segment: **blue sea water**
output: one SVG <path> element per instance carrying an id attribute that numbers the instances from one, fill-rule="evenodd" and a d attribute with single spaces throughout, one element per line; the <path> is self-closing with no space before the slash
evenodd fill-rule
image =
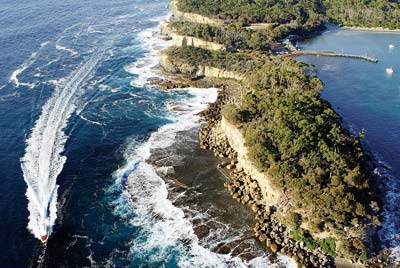
<path id="1" fill-rule="evenodd" d="M 314 64 L 317 75 L 321 78 L 325 85 L 322 96 L 331 103 L 333 107 L 342 117 L 345 124 L 355 133 L 364 129 L 366 134 L 364 141 L 366 147 L 382 165 L 381 173 L 385 173 L 386 179 L 382 178 L 383 188 L 385 188 L 384 206 L 385 216 L 381 233 L 386 245 L 393 248 L 393 256 L 400 258 L 399 242 L 398 237 L 400 233 L 400 160 L 398 156 L 400 151 L 400 33 L 360 31 L 340 29 L 336 27 L 330 27 L 327 31 L 317 38 L 300 43 L 301 47 L 306 50 L 331 50 L 341 53 L 367 55 L 378 59 L 379 63 L 374 63 L 356 59 L 309 56 L 298 57 L 297 59 Z M 394 70 L 393 74 L 386 73 L 386 67 Z M 395 48 L 390 48 L 391 43 Z"/>
<path id="2" fill-rule="evenodd" d="M 162 150 L 173 144 L 178 132 L 196 129 L 199 123 L 196 114 L 217 98 L 217 89 L 188 89 L 165 91 L 146 85 L 147 79 L 158 75 L 158 52 L 169 44 L 158 37 L 159 24 L 169 13 L 166 1 L 133 0 L 97 1 L 0 0 L 0 253 L 0 267 L 249 267 L 237 257 L 213 253 L 209 248 L 221 242 L 212 240 L 210 245 L 199 241 L 194 232 L 191 220 L 183 209 L 201 219 L 205 217 L 191 207 L 183 208 L 175 206 L 171 198 L 180 198 L 182 193 L 170 194 L 168 184 L 160 178 L 155 168 L 146 162 L 153 149 Z M 271 264 L 265 252 L 251 261 L 252 267 L 285 267 L 293 264 L 281 256 Z M 42 244 L 38 239 L 50 231 L 48 243 Z M 212 218 L 210 223 L 222 225 L 229 232 L 229 226 Z M 222 192 L 231 200 L 225 203 L 225 208 L 233 202 L 220 183 Z M 241 235 L 242 228 L 232 232 Z"/>
<path id="3" fill-rule="evenodd" d="M 125 71 L 126 67 L 145 55 L 146 51 L 143 45 L 147 38 L 139 35 L 142 31 L 158 26 L 161 16 L 167 15 L 167 1 L 2 1 L 0 5 L 0 51 L 0 99 L 1 194 L 0 203 L 0 263 L 2 267 L 88 267 L 96 263 L 99 267 L 114 266 L 120 267 L 135 266 L 135 258 L 129 258 L 130 244 L 138 228 L 120 219 L 111 200 L 120 198 L 121 191 L 106 192 L 116 182 L 112 173 L 125 163 L 123 151 L 128 138 L 143 140 L 154 130 L 169 121 L 166 117 L 165 101 L 189 97 L 188 92 L 168 93 L 141 86 L 132 86 L 131 82 L 137 79 L 137 75 Z M 26 194 L 27 187 L 21 169 L 20 160 L 24 155 L 27 147 L 25 143 L 35 127 L 37 118 L 46 112 L 41 109 L 58 89 L 60 91 L 76 91 L 75 96 L 67 102 L 68 107 L 74 107 L 70 118 L 60 118 L 66 122 L 66 144 L 57 149 L 68 158 L 57 179 L 59 186 L 57 224 L 46 248 L 27 230 L 29 212 Z M 49 120 L 50 132 L 60 124 Z M 174 267 L 173 258 L 165 264 Z M 38 137 L 47 139 L 45 134 Z M 57 115 L 57 110 L 49 112 Z"/>
<path id="4" fill-rule="evenodd" d="M 144 86 L 142 81 L 150 71 L 152 64 L 151 52 L 157 44 L 151 44 L 152 32 L 168 13 L 165 1 L 1 1 L 0 20 L 0 65 L 1 110 L 0 129 L 1 172 L 0 231 L 0 267 L 176 267 L 178 253 L 172 250 L 161 255 L 164 259 L 151 259 L 158 249 L 154 246 L 154 252 L 142 252 L 142 256 L 135 256 L 130 251 L 141 227 L 130 223 L 128 218 L 136 212 L 128 204 L 118 177 L 114 173 L 128 162 L 124 153 L 127 147 L 145 141 L 153 131 L 174 119 L 165 105 L 167 101 L 190 99 L 194 96 L 187 91 L 167 92 Z M 28 202 L 33 201 L 26 198 L 27 185 L 24 180 L 43 179 L 30 177 L 22 172 L 20 160 L 24 155 L 28 158 L 38 157 L 38 161 L 31 160 L 34 169 L 45 165 L 59 169 L 61 174 L 53 174 L 59 187 L 58 192 L 56 224 L 47 246 L 42 245 L 27 228 L 29 220 Z M 65 140 L 53 145 L 49 137 L 53 132 L 60 136 L 65 132 Z M 67 161 L 56 167 L 59 153 L 67 157 Z M 44 117 L 44 130 L 39 127 L 38 117 Z M 36 133 L 30 144 L 26 144 L 31 133 Z M 27 154 L 30 145 L 33 153 Z M 137 63 L 142 57 L 145 61 Z"/>

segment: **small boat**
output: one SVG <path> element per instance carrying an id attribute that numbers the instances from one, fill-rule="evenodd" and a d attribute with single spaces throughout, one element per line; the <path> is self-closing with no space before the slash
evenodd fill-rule
<path id="1" fill-rule="evenodd" d="M 41 241 L 42 243 L 46 243 L 48 238 L 48 236 L 47 235 L 43 235 L 42 237 L 41 235 Z"/>
<path id="2" fill-rule="evenodd" d="M 42 243 L 46 243 L 51 234 L 50 218 L 49 216 L 50 212 L 49 210 L 49 206 L 51 202 L 52 196 L 53 198 L 54 188 L 46 207 L 44 209 L 43 215 L 44 215 L 42 224 L 40 230 L 40 239 Z"/>
<path id="3" fill-rule="evenodd" d="M 50 236 L 50 226 L 46 224 L 44 232 L 40 235 L 40 242 L 41 240 L 43 244 L 46 243 Z"/>
<path id="4" fill-rule="evenodd" d="M 394 44 L 390 44 L 389 47 L 391 49 L 395 48 L 395 45 Z"/>
<path id="5" fill-rule="evenodd" d="M 386 72 L 389 74 L 392 74 L 394 71 L 392 67 L 388 67 L 390 68 L 386 68 Z"/>
<path id="6" fill-rule="evenodd" d="M 50 235 L 50 227 L 48 226 L 46 226 L 46 234 L 41 235 L 40 238 L 40 239 L 42 243 L 46 243 Z"/>

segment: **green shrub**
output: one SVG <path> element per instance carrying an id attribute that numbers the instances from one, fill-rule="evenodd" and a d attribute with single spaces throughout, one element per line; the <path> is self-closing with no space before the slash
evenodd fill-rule
<path id="1" fill-rule="evenodd" d="M 292 211 L 302 211 L 302 218 L 309 218 L 311 233 L 318 233 L 327 228 L 346 239 L 347 228 L 355 228 L 353 223 L 358 222 L 357 230 L 367 223 L 370 216 L 367 207 L 371 199 L 370 172 L 359 139 L 352 136 L 341 124 L 341 120 L 330 105 L 320 97 L 321 83 L 307 75 L 304 71 L 309 66 L 292 60 L 245 53 L 212 52 L 192 47 L 170 48 L 168 52 L 175 60 L 192 65 L 201 65 L 212 66 L 240 73 L 246 77 L 246 85 L 250 88 L 239 104 L 226 106 L 221 113 L 242 131 L 248 151 L 248 157 L 260 171 L 267 172 L 272 178 L 272 186 L 288 195 L 293 201 Z M 316 243 L 310 234 L 294 232 L 294 236 L 306 243 L 309 248 L 315 248 Z M 289 224 L 297 228 L 299 224 L 294 215 L 288 215 Z M 365 244 L 360 239 L 358 247 L 348 248 L 355 252 Z M 324 223 L 329 223 L 328 228 Z"/>
<path id="2" fill-rule="evenodd" d="M 290 212 L 287 218 L 287 224 L 291 229 L 295 229 L 299 228 L 302 222 L 302 218 L 300 214 L 294 212 Z"/>
<path id="3" fill-rule="evenodd" d="M 335 257 L 337 256 L 336 251 L 336 242 L 334 238 L 330 237 L 323 239 L 320 243 L 321 250 L 325 253 L 333 257 Z"/>
<path id="4" fill-rule="evenodd" d="M 314 250 L 319 247 L 318 241 L 314 240 L 308 231 L 305 230 L 301 228 L 297 228 L 299 229 L 292 230 L 291 233 L 293 239 L 299 242 L 304 242 L 306 247 L 311 250 Z"/>

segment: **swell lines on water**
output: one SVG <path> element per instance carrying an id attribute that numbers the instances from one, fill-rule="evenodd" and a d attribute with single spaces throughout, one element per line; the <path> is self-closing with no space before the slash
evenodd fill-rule
<path id="1" fill-rule="evenodd" d="M 37 50 L 31 53 L 31 55 L 20 65 L 12 72 L 9 78 L 8 82 L 12 84 L 16 87 L 24 86 L 28 87 L 33 88 L 37 85 L 37 81 L 27 82 L 21 82 L 18 77 L 29 68 L 34 67 L 34 64 L 39 64 L 36 69 L 39 73 L 34 74 L 32 78 L 41 78 L 41 69 L 49 66 L 61 59 L 60 53 L 56 54 L 56 57 L 52 58 L 54 53 L 53 49 L 60 51 L 68 52 L 70 57 L 74 57 L 79 56 L 79 52 L 73 49 L 61 44 L 61 43 L 65 38 L 65 34 L 74 31 L 68 39 L 67 38 L 68 42 L 74 44 L 74 43 L 81 33 L 79 28 L 80 24 L 74 24 L 63 31 L 58 37 L 56 41 L 47 41 L 43 42 Z M 48 63 L 43 63 L 44 58 L 48 60 Z M 56 80 L 45 81 L 51 83 Z M 54 46 L 48 46 L 52 44 Z"/>
<path id="2" fill-rule="evenodd" d="M 25 152 L 25 154 L 21 160 L 21 166 L 27 187 L 26 195 L 28 200 L 29 219 L 28 228 L 37 239 L 50 234 L 56 219 L 58 185 L 56 183 L 56 179 L 63 167 L 66 160 L 65 156 L 61 155 L 64 149 L 64 146 L 68 138 L 63 131 L 66 126 L 71 115 L 76 110 L 77 100 L 83 91 L 79 87 L 89 76 L 101 58 L 101 54 L 99 53 L 90 58 L 87 62 L 82 65 L 66 79 L 64 83 L 57 86 L 54 93 L 44 105 L 40 116 L 37 120 L 28 139 L 26 141 L 27 146 Z"/>

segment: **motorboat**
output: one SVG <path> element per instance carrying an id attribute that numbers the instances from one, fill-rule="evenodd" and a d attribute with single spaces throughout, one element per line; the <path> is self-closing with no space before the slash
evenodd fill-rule
<path id="1" fill-rule="evenodd" d="M 390 68 L 386 68 L 386 72 L 389 74 L 392 74 L 394 71 L 392 67 L 388 67 Z"/>
<path id="2" fill-rule="evenodd" d="M 41 234 L 40 239 L 42 243 L 46 243 L 50 235 L 50 227 L 48 226 L 46 226 L 46 229 L 44 234 Z"/>

